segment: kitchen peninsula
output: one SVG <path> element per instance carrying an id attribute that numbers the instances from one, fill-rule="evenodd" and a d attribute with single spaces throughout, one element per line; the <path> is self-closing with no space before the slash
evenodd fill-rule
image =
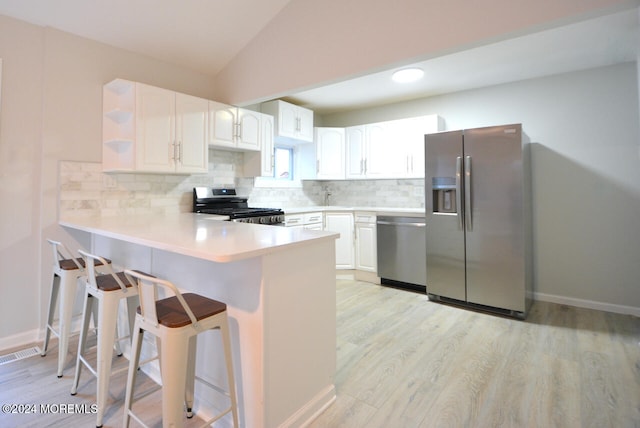
<path id="1" fill-rule="evenodd" d="M 222 217 L 202 214 L 182 213 L 173 215 L 64 219 L 59 222 L 71 235 L 90 234 L 92 252 L 112 259 L 116 266 L 142 270 L 174 282 L 181 289 L 198 293 L 224 302 L 228 305 L 241 425 L 247 427 L 301 426 L 335 400 L 334 382 L 336 361 L 335 233 L 223 221 Z M 224 372 L 218 338 L 208 334 L 202 337 L 198 352 L 197 373 L 213 383 L 225 382 Z M 214 411 L 215 398 L 196 390 L 196 411 L 206 415 Z"/>

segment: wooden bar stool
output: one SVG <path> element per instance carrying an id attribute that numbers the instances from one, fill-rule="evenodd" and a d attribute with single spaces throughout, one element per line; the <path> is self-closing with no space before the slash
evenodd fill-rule
<path id="1" fill-rule="evenodd" d="M 208 426 L 230 412 L 232 413 L 234 427 L 238 427 L 238 415 L 226 305 L 227 304 L 192 293 L 181 294 L 175 285 L 167 281 L 146 275 L 136 271 L 126 270 L 125 273 L 131 282 L 137 282 L 140 299 L 140 303 L 135 320 L 125 399 L 124 426 L 128 428 L 131 416 L 140 424 L 147 426 L 132 412 L 134 386 L 144 332 L 148 332 L 160 339 L 161 348 L 159 352 L 162 383 L 162 409 L 163 427 L 177 427 L 182 426 L 185 404 L 188 418 L 193 416 L 194 387 L 196 380 L 230 397 L 230 406 L 201 426 Z M 195 376 L 197 335 L 209 329 L 220 329 L 223 344 L 228 383 L 227 391 Z M 158 289 L 168 290 L 174 296 L 158 300 Z"/>
<path id="2" fill-rule="evenodd" d="M 102 275 L 97 272 L 95 267 L 98 262 L 105 264 L 106 259 L 79 250 L 85 261 L 87 270 L 86 283 L 86 290 L 84 300 L 82 325 L 78 347 L 74 381 L 71 390 L 71 395 L 76 395 L 82 366 L 86 366 L 97 379 L 97 392 L 96 396 L 97 412 L 97 419 L 96 426 L 101 428 L 106 407 L 110 378 L 112 370 L 113 349 L 119 341 L 129 339 L 132 334 L 116 337 L 118 312 L 120 302 L 125 298 L 128 309 L 129 329 L 131 330 L 134 322 L 135 310 L 138 304 L 138 288 L 128 280 L 123 271 L 116 273 L 110 265 L 108 265 L 108 273 Z M 93 299 L 97 300 L 98 321 L 97 326 L 97 361 L 95 369 L 85 357 L 88 328 L 90 319 L 94 308 Z M 128 369 L 125 367 L 114 372 L 115 373 Z"/>
<path id="3" fill-rule="evenodd" d="M 61 378 L 63 374 L 64 362 L 67 357 L 73 310 L 78 284 L 78 280 L 85 275 L 85 262 L 83 258 L 73 256 L 70 251 L 62 242 L 46 239 L 52 245 L 53 255 L 52 284 L 47 319 L 45 326 L 45 335 L 44 342 L 41 352 L 42 357 L 46 356 L 51 333 L 59 339 L 58 350 L 58 366 L 57 377 Z M 110 260 L 104 259 L 96 263 L 96 269 L 102 272 L 105 268 L 102 263 L 109 264 Z M 56 307 L 58 305 L 58 331 L 54 327 Z"/>

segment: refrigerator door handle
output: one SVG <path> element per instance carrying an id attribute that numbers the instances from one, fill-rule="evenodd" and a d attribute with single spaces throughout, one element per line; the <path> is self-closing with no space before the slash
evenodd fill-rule
<path id="1" fill-rule="evenodd" d="M 462 158 L 457 156 L 456 161 L 456 212 L 458 219 L 459 229 L 464 229 L 462 207 L 462 190 L 461 185 L 462 163 Z"/>
<path id="2" fill-rule="evenodd" d="M 473 230 L 472 207 L 472 161 L 471 156 L 465 156 L 465 164 L 464 168 L 465 172 L 465 220 L 467 228 L 469 231 Z"/>

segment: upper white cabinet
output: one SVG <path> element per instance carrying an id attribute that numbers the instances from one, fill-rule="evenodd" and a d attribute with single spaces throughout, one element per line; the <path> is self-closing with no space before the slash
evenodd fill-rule
<path id="1" fill-rule="evenodd" d="M 346 178 L 350 179 L 359 178 L 388 178 L 394 176 L 393 171 L 389 166 L 391 160 L 395 155 L 394 151 L 395 149 L 391 143 L 393 137 L 393 133 L 386 122 L 349 127 L 346 128 Z"/>
<path id="2" fill-rule="evenodd" d="M 258 177 L 256 176 L 271 177 L 274 175 L 274 119 L 271 115 L 259 113 L 259 128 L 260 152 L 248 151 L 244 153 L 244 176 Z"/>
<path id="3" fill-rule="evenodd" d="M 314 135 L 313 118 L 313 111 L 281 100 L 276 100 L 267 102 L 261 104 L 261 111 L 275 117 L 275 137 L 290 143 L 301 142 L 313 142 Z"/>
<path id="4" fill-rule="evenodd" d="M 424 116 L 355 126 L 345 128 L 346 150 L 346 179 L 405 178 L 419 178 L 424 177 L 424 135 L 442 130 L 443 121 L 439 116 L 435 115 Z"/>
<path id="5" fill-rule="evenodd" d="M 261 150 L 261 130 L 260 125 L 261 113 L 213 101 L 209 101 L 209 144 L 213 147 L 237 149 L 258 151 Z"/>
<path id="6" fill-rule="evenodd" d="M 345 128 L 315 128 L 316 162 L 316 179 L 345 179 Z"/>
<path id="7" fill-rule="evenodd" d="M 208 100 L 139 83 L 116 79 L 103 87 L 103 171 L 110 171 L 176 173 L 204 173 L 208 172 L 207 123 Z"/>
<path id="8" fill-rule="evenodd" d="M 428 115 L 403 120 L 403 125 L 399 131 L 400 140 L 402 144 L 400 151 L 403 154 L 399 161 L 404 163 L 405 167 L 403 176 L 409 178 L 423 178 L 425 175 L 425 140 L 424 135 L 434 133 L 444 130 L 444 121 L 439 115 Z"/>
<path id="9" fill-rule="evenodd" d="M 359 178 L 364 178 L 365 165 L 364 164 L 364 157 L 366 152 L 365 145 L 365 125 L 353 126 L 345 128 L 346 148 L 346 179 Z"/>

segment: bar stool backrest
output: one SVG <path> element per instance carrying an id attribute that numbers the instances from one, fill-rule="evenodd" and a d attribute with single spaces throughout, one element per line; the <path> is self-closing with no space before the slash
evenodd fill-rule
<path id="1" fill-rule="evenodd" d="M 63 269 L 60 262 L 64 260 L 71 260 L 81 272 L 84 270 L 83 266 L 78 262 L 76 258 L 68 248 L 62 243 L 51 239 L 46 239 L 52 246 L 54 263 L 56 264 L 58 269 Z"/>
<path id="2" fill-rule="evenodd" d="M 102 274 L 97 272 L 95 265 L 95 261 L 100 261 L 107 272 L 105 273 L 111 275 L 122 290 L 122 291 L 127 292 L 127 287 L 114 271 L 112 266 L 107 260 L 102 257 L 95 255 L 89 253 L 82 250 L 77 251 L 81 254 L 85 262 L 86 267 L 87 271 L 87 280 L 92 288 L 99 289 L 96 280 L 96 276 Z"/>
<path id="3" fill-rule="evenodd" d="M 138 285 L 138 293 L 140 301 L 140 308 L 141 316 L 146 323 L 157 327 L 159 324 L 156 308 L 156 302 L 158 299 L 158 290 L 165 289 L 177 298 L 183 308 L 191 321 L 192 325 L 197 331 L 202 331 L 199 324 L 191 309 L 176 286 L 171 282 L 147 275 L 134 270 L 125 270 L 125 274 L 130 282 Z"/>

